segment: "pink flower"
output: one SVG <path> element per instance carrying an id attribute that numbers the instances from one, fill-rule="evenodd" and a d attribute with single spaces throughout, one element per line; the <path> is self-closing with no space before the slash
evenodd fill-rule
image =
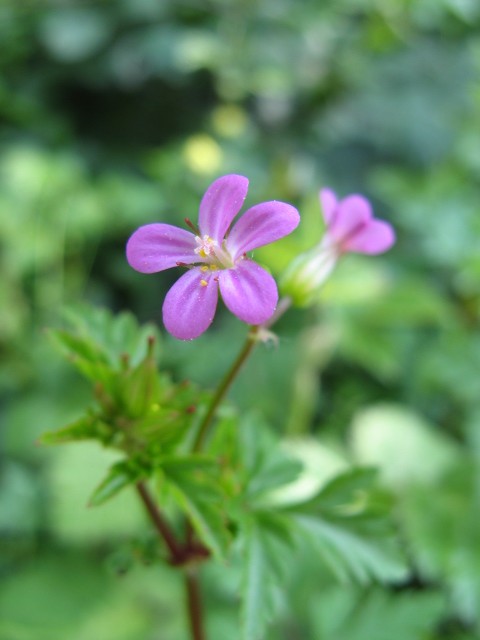
<path id="1" fill-rule="evenodd" d="M 368 200 L 360 195 L 350 195 L 339 201 L 333 191 L 327 188 L 320 191 L 320 200 L 327 229 L 323 242 L 333 248 L 337 256 L 347 252 L 354 252 L 368 254 L 377 254 L 385 252 L 392 247 L 395 241 L 395 234 L 391 225 L 387 222 L 374 218 L 371 206 Z"/>
<path id="2" fill-rule="evenodd" d="M 323 285 L 335 267 L 340 257 L 347 252 L 355 252 L 367 254 L 377 254 L 387 251 L 395 243 L 395 232 L 389 223 L 374 218 L 369 200 L 360 195 L 350 195 L 339 201 L 331 189 L 321 189 L 320 200 L 326 227 L 325 234 L 317 246 L 298 256 L 287 269 L 281 280 L 282 293 L 291 298 L 297 306 L 307 306 L 315 303 Z"/>
<path id="3" fill-rule="evenodd" d="M 272 276 L 247 256 L 248 252 L 277 240 L 292 232 L 299 223 L 299 214 L 295 208 L 286 203 L 274 201 L 258 204 L 247 210 L 229 230 L 233 220 L 240 210 L 247 195 L 248 179 L 234 174 L 221 177 L 210 185 L 200 202 L 198 230 L 188 221 L 186 222 L 196 233 L 165 223 L 156 223 L 143 226 L 136 230 L 127 242 L 127 260 L 132 267 L 141 273 L 154 273 L 177 266 L 187 266 L 187 270 L 172 287 L 166 295 L 163 306 L 163 319 L 166 329 L 175 337 L 184 340 L 194 339 L 203 333 L 212 323 L 216 309 L 219 291 L 227 308 L 245 323 L 257 325 L 264 323 L 273 315 L 278 301 L 277 286 Z"/>

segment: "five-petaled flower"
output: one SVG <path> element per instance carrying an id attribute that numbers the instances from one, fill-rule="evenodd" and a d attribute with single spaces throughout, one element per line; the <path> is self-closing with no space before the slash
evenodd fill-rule
<path id="1" fill-rule="evenodd" d="M 249 257 L 248 252 L 282 238 L 294 230 L 299 222 L 299 214 L 294 207 L 286 203 L 275 201 L 261 203 L 249 208 L 231 227 L 233 220 L 240 210 L 247 195 L 248 179 L 234 174 L 221 177 L 211 184 L 200 203 L 198 229 L 187 219 L 187 224 L 194 232 L 164 223 L 147 224 L 136 230 L 127 242 L 127 260 L 132 267 L 141 273 L 154 273 L 177 266 L 188 268 L 167 293 L 163 305 L 163 319 L 166 329 L 176 338 L 187 340 L 198 337 L 211 325 L 215 314 L 219 291 L 227 308 L 245 323 L 256 325 L 264 323 L 273 315 L 278 301 L 277 286 L 272 276 Z"/>
<path id="2" fill-rule="evenodd" d="M 353 252 L 373 255 L 383 253 L 392 247 L 395 241 L 395 232 L 388 222 L 374 218 L 371 205 L 365 197 L 355 194 L 339 200 L 333 191 L 327 188 L 320 191 L 320 201 L 326 228 L 325 234 L 317 246 L 296 258 L 290 265 L 281 282 L 282 292 L 292 298 L 294 302 L 300 306 L 305 306 L 312 303 L 321 287 L 332 271 L 340 257 L 345 253 Z"/>
<path id="3" fill-rule="evenodd" d="M 346 252 L 354 252 L 374 255 L 384 252 L 391 248 L 395 241 L 395 234 L 391 225 L 387 222 L 374 218 L 371 206 L 368 200 L 364 196 L 353 194 L 339 201 L 334 192 L 328 188 L 320 190 L 320 198 L 324 219 L 327 226 L 327 230 L 323 240 L 338 256 Z"/>

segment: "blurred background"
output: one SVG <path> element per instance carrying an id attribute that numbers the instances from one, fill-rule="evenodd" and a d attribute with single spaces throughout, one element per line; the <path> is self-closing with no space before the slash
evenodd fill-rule
<path id="1" fill-rule="evenodd" d="M 131 270 L 124 259 L 125 241 L 136 227 L 149 222 L 195 220 L 201 195 L 216 177 L 233 171 L 250 177 L 249 205 L 268 199 L 288 200 L 300 209 L 303 224 L 292 236 L 256 255 L 278 275 L 298 252 L 313 246 L 323 231 L 317 191 L 327 184 L 341 195 L 360 191 L 372 200 L 377 216 L 392 221 L 399 235 L 395 248 L 382 257 L 347 256 L 323 290 L 318 309 L 290 312 L 278 326 L 280 348 L 259 349 L 231 395 L 242 410 L 255 406 L 318 479 L 352 464 L 379 465 L 382 480 L 395 495 L 395 511 L 411 567 L 411 579 L 384 585 L 340 584 L 329 568 L 296 557 L 279 623 L 269 631 L 268 639 L 329 640 L 471 640 L 480 637 L 480 473 L 480 2 L 473 0 L 1 0 L 0 17 L 0 640 L 181 640 L 187 636 L 181 617 L 182 586 L 169 570 L 147 566 L 150 529 L 132 495 L 124 494 L 98 510 L 84 506 L 110 457 L 89 444 L 51 449 L 34 444 L 40 434 L 78 416 L 90 393 L 49 342 L 44 329 L 60 324 L 62 309 L 80 302 L 133 312 L 141 321 L 161 321 L 161 300 L 177 273 L 145 276 Z M 180 343 L 163 334 L 160 361 L 175 377 L 213 386 L 236 352 L 246 328 L 234 318 L 220 312 L 210 332 L 194 343 Z M 217 568 L 205 573 L 211 638 L 236 638 L 235 572 Z"/>

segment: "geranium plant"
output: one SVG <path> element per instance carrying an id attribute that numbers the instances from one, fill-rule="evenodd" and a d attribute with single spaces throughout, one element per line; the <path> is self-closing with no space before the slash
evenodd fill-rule
<path id="1" fill-rule="evenodd" d="M 226 400 L 227 393 L 253 350 L 272 336 L 277 320 L 293 305 L 315 305 L 321 285 L 340 257 L 349 251 L 373 254 L 388 250 L 396 239 L 391 225 L 374 219 L 368 200 L 356 195 L 338 201 L 330 189 L 320 192 L 326 231 L 319 245 L 294 260 L 280 280 L 281 298 L 272 274 L 252 259 L 251 251 L 286 236 L 296 228 L 301 218 L 293 205 L 273 200 L 252 206 L 236 220 L 247 194 L 248 180 L 239 174 L 221 177 L 208 188 L 200 204 L 198 226 L 186 218 L 187 230 L 161 222 L 140 227 L 127 242 L 127 260 L 132 267 L 145 275 L 176 267 L 185 271 L 167 294 L 162 306 L 165 329 L 179 340 L 200 339 L 214 319 L 219 294 L 228 310 L 249 326 L 239 354 L 213 391 L 184 383 L 158 367 L 156 349 L 158 330 L 152 326 L 140 328 L 129 313 L 115 317 L 104 311 L 70 317 L 70 328 L 54 331 L 53 336 L 92 385 L 93 405 L 74 423 L 45 435 L 43 441 L 50 444 L 91 439 L 117 451 L 120 455 L 90 499 L 91 505 L 100 505 L 127 487 L 134 487 L 159 538 L 161 560 L 185 576 L 186 612 L 192 640 L 207 640 L 208 603 L 202 596 L 202 567 L 207 563 L 221 563 L 224 573 L 233 565 L 240 566 L 239 603 L 239 637 L 243 640 L 259 640 L 278 610 L 277 588 L 289 578 L 287 558 L 309 547 L 313 564 L 317 557 L 332 563 L 340 575 L 358 579 L 402 577 L 404 569 L 390 516 L 388 495 L 377 485 L 375 470 L 354 467 L 343 470 L 324 484 L 298 491 L 292 490 L 304 470 L 301 460 L 293 457 L 256 413 L 240 415 Z"/>

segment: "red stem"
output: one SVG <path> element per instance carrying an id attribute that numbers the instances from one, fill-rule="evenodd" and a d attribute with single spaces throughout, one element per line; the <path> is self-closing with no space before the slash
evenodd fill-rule
<path id="1" fill-rule="evenodd" d="M 205 640 L 203 625 L 202 605 L 198 575 L 195 569 L 187 568 L 185 575 L 185 582 L 191 635 L 193 640 Z"/>
<path id="2" fill-rule="evenodd" d="M 185 556 L 184 551 L 179 543 L 169 525 L 161 513 L 150 494 L 144 482 L 139 481 L 136 486 L 139 494 L 150 517 L 160 536 L 164 541 L 170 553 L 172 563 L 180 565 Z"/>

